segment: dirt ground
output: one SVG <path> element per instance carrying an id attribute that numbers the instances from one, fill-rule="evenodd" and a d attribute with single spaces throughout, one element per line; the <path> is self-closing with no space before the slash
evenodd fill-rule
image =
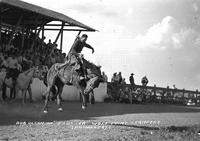
<path id="1" fill-rule="evenodd" d="M 81 110 L 81 103 L 77 102 L 63 102 L 64 111 L 62 112 L 57 111 L 57 107 L 55 102 L 50 102 L 49 110 L 49 114 L 43 114 L 43 101 L 39 101 L 22 105 L 20 101 L 16 101 L 12 103 L 0 103 L 0 141 L 4 140 L 7 141 L 15 141 L 31 140 L 44 141 L 48 140 L 57 141 L 57 140 L 64 141 L 113 141 L 117 140 L 121 141 L 148 140 L 146 141 L 175 140 L 183 140 L 187 141 L 192 140 L 200 141 L 200 135 L 197 134 L 200 129 L 200 107 L 191 107 L 174 105 L 158 104 L 132 104 L 110 103 L 97 103 L 94 105 L 89 104 L 86 110 Z"/>

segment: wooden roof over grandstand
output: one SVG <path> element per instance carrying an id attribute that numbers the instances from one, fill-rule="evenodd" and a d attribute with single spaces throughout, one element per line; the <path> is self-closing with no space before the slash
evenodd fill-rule
<path id="1" fill-rule="evenodd" d="M 0 16 L 2 25 L 9 25 L 14 26 L 17 24 L 21 27 L 27 27 L 31 29 L 37 29 L 37 28 L 45 25 L 50 22 L 55 21 L 59 21 L 65 24 L 63 25 L 72 28 L 68 30 L 73 30 L 72 26 L 73 27 L 75 28 L 74 31 L 96 31 L 96 30 L 71 18 L 63 14 L 44 8 L 18 0 L 0 0 Z"/>

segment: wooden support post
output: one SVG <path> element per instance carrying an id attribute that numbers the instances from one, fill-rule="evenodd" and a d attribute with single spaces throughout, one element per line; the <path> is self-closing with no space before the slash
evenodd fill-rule
<path id="1" fill-rule="evenodd" d="M 167 92 L 166 90 L 167 96 L 167 100 L 171 99 L 171 94 L 169 88 L 169 86 L 167 86 Z M 170 93 L 170 97 L 169 95 Z"/>
<path id="2" fill-rule="evenodd" d="M 44 29 L 45 31 L 44 27 L 46 23 L 44 23 L 37 29 L 36 30 L 37 32 L 36 33 L 38 37 L 42 29 L 42 38 L 44 35 Z"/>
<path id="3" fill-rule="evenodd" d="M 182 96 L 184 99 L 185 95 L 184 97 L 185 93 L 185 89 L 183 87 L 183 96 Z"/>
<path id="4" fill-rule="evenodd" d="M 199 93 L 197 88 L 196 91 L 196 97 L 198 97 L 198 93 Z"/>
<path id="5" fill-rule="evenodd" d="M 44 26 L 42 26 L 42 39 L 44 39 Z"/>
<path id="6" fill-rule="evenodd" d="M 2 38 L 1 34 L 2 30 L 2 9 L 0 7 L 0 46 L 2 49 Z"/>
<path id="7" fill-rule="evenodd" d="M 156 85 L 154 83 L 154 90 L 153 88 L 154 96 L 155 98 L 156 94 Z"/>
<path id="8" fill-rule="evenodd" d="M 60 49 L 62 53 L 63 40 L 63 30 L 62 28 L 61 32 L 60 45 Z M 65 25 L 65 23 L 62 23 L 62 25 Z"/>
<path id="9" fill-rule="evenodd" d="M 172 97 L 174 98 L 175 93 L 176 89 L 173 89 L 172 92 Z"/>
<path id="10" fill-rule="evenodd" d="M 182 102 L 183 105 L 185 101 L 185 89 L 183 87 L 183 93 L 181 101 L 182 99 L 181 103 Z"/>
<path id="11" fill-rule="evenodd" d="M 39 31 L 35 30 L 35 35 L 38 36 L 39 36 L 41 29 L 40 27 L 38 30 Z"/>
<path id="12" fill-rule="evenodd" d="M 62 24 L 61 28 L 54 42 L 55 43 L 57 43 L 57 41 L 60 35 L 61 35 L 61 31 L 63 30 L 64 26 L 64 24 Z"/>
<path id="13" fill-rule="evenodd" d="M 196 90 L 196 101 L 197 105 L 200 99 L 200 97 L 198 93 L 199 93 L 197 88 Z"/>

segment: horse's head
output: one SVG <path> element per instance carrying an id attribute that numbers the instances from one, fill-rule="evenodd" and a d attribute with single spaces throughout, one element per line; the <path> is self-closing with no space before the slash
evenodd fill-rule
<path id="1" fill-rule="evenodd" d="M 90 62 L 84 59 L 83 62 L 84 68 L 85 68 L 87 72 L 88 78 L 98 77 L 100 78 L 98 79 L 103 78 L 102 75 L 101 70 L 101 66 L 98 66 L 93 63 Z"/>
<path id="2" fill-rule="evenodd" d="M 84 59 L 83 62 L 84 68 L 85 68 L 87 72 L 87 76 L 89 79 L 87 83 L 86 89 L 85 93 L 88 93 L 93 89 L 99 86 L 100 82 L 103 82 L 103 79 L 101 71 L 101 66 L 97 66 L 94 64 Z"/>

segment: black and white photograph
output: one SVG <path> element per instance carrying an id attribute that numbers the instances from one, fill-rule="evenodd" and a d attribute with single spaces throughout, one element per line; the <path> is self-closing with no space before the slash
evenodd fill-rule
<path id="1" fill-rule="evenodd" d="M 200 141 L 200 136 L 200 8 L 200 0 L 194 0 L 0 0 L 0 122 L 0 141 Z"/>

